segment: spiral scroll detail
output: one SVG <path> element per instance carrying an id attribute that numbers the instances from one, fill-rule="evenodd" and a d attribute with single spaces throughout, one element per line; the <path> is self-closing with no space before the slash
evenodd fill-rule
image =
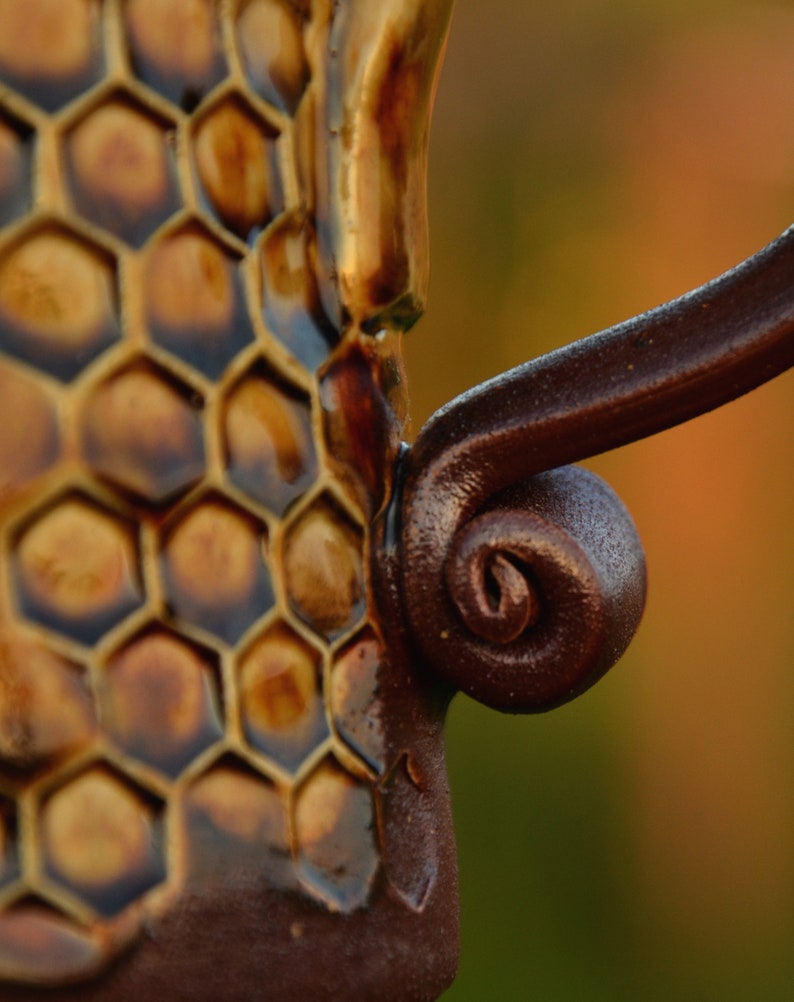
<path id="1" fill-rule="evenodd" d="M 488 705 L 505 710 L 530 712 L 547 709 L 569 700 L 592 684 L 619 658 L 633 634 L 643 607 L 645 579 L 642 551 L 628 513 L 605 483 L 587 470 L 569 467 L 536 476 L 490 501 L 471 517 L 455 492 L 447 494 L 445 511 L 440 493 L 434 492 L 435 540 L 415 494 L 409 498 L 403 536 L 404 598 L 415 638 L 429 665 L 452 685 Z M 421 533 L 412 518 L 425 518 Z"/>

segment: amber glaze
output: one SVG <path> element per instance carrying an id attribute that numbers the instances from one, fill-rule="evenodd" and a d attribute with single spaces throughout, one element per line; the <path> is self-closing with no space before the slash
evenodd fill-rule
<path id="1" fill-rule="evenodd" d="M 0 0 L 0 548 L 0 994 L 5 999 L 191 998 L 432 998 L 453 978 L 457 954 L 456 881 L 440 731 L 447 690 L 413 676 L 401 636 L 386 642 L 369 571 L 373 521 L 386 504 L 405 411 L 398 337 L 421 310 L 426 268 L 424 178 L 427 120 L 450 4 L 275 0 Z"/>
<path id="2" fill-rule="evenodd" d="M 9 1002 L 122 1002 L 136 998 L 416 1001 L 436 998 L 454 976 L 458 950 L 456 871 L 441 736 L 444 711 L 456 689 L 512 712 L 548 709 L 579 694 L 619 658 L 640 619 L 645 589 L 643 553 L 629 516 L 605 483 L 568 463 L 676 424 L 746 391 L 794 364 L 794 230 L 736 270 L 686 298 L 509 372 L 441 409 L 409 451 L 399 444 L 405 408 L 399 337 L 422 311 L 427 273 L 425 174 L 429 111 L 451 0 L 0 0 L 0 551 L 0 993 Z"/>

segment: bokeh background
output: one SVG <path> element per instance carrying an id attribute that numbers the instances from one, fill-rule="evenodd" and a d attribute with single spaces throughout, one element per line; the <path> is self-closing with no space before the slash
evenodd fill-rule
<path id="1" fill-rule="evenodd" d="M 650 572 L 649 606 L 635 645 L 608 677 L 579 701 L 543 717 L 503 717 L 458 696 L 448 723 L 449 768 L 460 851 L 463 950 L 459 977 L 446 1001 L 478 1000 L 743 1002 L 794 998 L 794 372 L 759 391 L 691 424 L 591 462 L 630 506 L 646 546 Z M 794 220 L 794 9 L 789 1 L 743 0 L 458 0 L 434 121 L 430 189 L 433 274 L 428 312 L 407 343 L 414 429 L 455 393 L 527 358 L 635 314 L 713 277 L 761 247 Z"/>

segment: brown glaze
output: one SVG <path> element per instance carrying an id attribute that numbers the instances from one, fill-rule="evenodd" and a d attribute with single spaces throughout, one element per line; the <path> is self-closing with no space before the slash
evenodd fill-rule
<path id="1" fill-rule="evenodd" d="M 451 402 L 429 421 L 407 460 L 401 518 L 405 606 L 417 641 L 432 667 L 457 686 L 496 707 L 527 711 L 545 709 L 572 697 L 597 680 L 622 653 L 640 618 L 643 588 L 642 554 L 633 529 L 619 502 L 581 472 L 559 470 L 552 476 L 563 485 L 559 500 L 548 494 L 549 478 L 537 480 L 540 473 L 652 434 L 725 403 L 794 365 L 794 227 L 754 257 L 727 274 L 674 302 L 514 369 Z M 547 604 L 548 612 L 531 612 L 532 603 Z M 520 496 L 500 493 L 515 484 Z"/>
<path id="2" fill-rule="evenodd" d="M 316 270 L 316 240 L 315 227 L 304 211 L 282 217 L 264 236 L 261 245 L 261 257 L 264 315 L 265 322 L 278 340 L 308 369 L 316 370 L 327 360 L 331 350 L 339 342 L 339 331 L 328 318 L 321 302 Z"/>
<path id="3" fill-rule="evenodd" d="M 194 140 L 194 152 L 197 175 L 214 214 L 235 234 L 244 239 L 264 228 L 274 215 L 279 202 L 277 185 L 271 180 L 272 143 L 278 133 L 266 120 L 262 119 L 246 101 L 237 95 L 224 99 L 198 120 Z"/>
<path id="4" fill-rule="evenodd" d="M 153 115 L 149 109 L 123 94 L 110 96 L 76 123 L 64 138 L 64 155 L 68 168 L 68 185 L 78 215 L 138 247 L 181 205 L 172 150 L 173 130 L 171 122 Z"/>
<path id="5" fill-rule="evenodd" d="M 212 379 L 218 378 L 239 351 L 254 339 L 254 330 L 246 308 L 242 256 L 232 242 L 222 241 L 206 227 L 191 223 L 163 235 L 151 248 L 147 258 L 142 288 L 145 303 L 147 326 L 155 343 Z"/>
<path id="6" fill-rule="evenodd" d="M 38 771 L 65 760 L 90 745 L 94 738 L 97 726 L 96 711 L 82 667 L 22 634 L 7 634 L 0 648 L 0 753 L 7 770 L 17 774 Z M 4 829 L 4 857 L 14 853 L 17 832 Z"/>
<path id="7" fill-rule="evenodd" d="M 149 998 L 418 1002 L 437 998 L 454 976 L 458 951 L 456 869 L 441 729 L 447 705 L 457 687 L 504 710 L 542 710 L 577 695 L 619 657 L 637 624 L 644 596 L 644 561 L 630 518 L 606 485 L 583 470 L 557 467 L 714 407 L 792 364 L 791 232 L 737 272 L 685 299 L 508 374 L 439 413 L 410 452 L 399 444 L 406 410 L 399 337 L 423 308 L 427 266 L 424 181 L 430 108 L 452 0 L 0 0 L 0 414 L 6 431 L 0 447 L 0 760 L 0 996 L 8 1002 L 121 1002 Z"/>
<path id="8" fill-rule="evenodd" d="M 55 111 L 99 80 L 103 67 L 103 48 L 100 42 L 100 0 L 30 0 L 22 5 L 14 0 L 0 0 L 0 23 L 4 26 L 0 38 L 0 77 L 22 95 L 49 111 Z"/>
<path id="9" fill-rule="evenodd" d="M 318 176 L 318 202 L 325 225 L 318 235 L 324 306 L 331 318 L 346 317 L 374 333 L 381 327 L 407 328 L 419 317 L 425 301 L 428 266 L 427 217 L 425 183 L 430 112 L 453 0 L 405 0 L 375 4 L 355 0 L 337 6 L 327 30 L 331 57 L 318 132 L 318 146 L 326 148 L 326 167 Z"/>
<path id="10" fill-rule="evenodd" d="M 338 475 L 353 491 L 370 516 L 374 516 L 391 494 L 393 475 L 391 459 L 399 450 L 402 419 L 402 397 L 404 377 L 400 360 L 399 334 L 387 335 L 383 333 L 374 339 L 358 342 L 341 362 L 332 361 L 326 368 L 320 386 L 325 432 L 331 461 Z"/>
<path id="11" fill-rule="evenodd" d="M 294 114 L 309 81 L 309 70 L 302 40 L 303 18 L 309 5 L 278 0 L 243 0 L 236 26 L 240 56 L 249 82 L 254 91 L 270 104 L 290 114 Z"/>
<path id="12" fill-rule="evenodd" d="M 317 476 L 317 459 L 311 425 L 311 403 L 304 394 L 299 393 L 261 365 L 251 368 L 232 389 L 228 397 L 225 413 L 225 445 L 227 453 L 227 473 L 232 483 L 272 511 L 279 515 L 313 483 Z"/>
<path id="13" fill-rule="evenodd" d="M 189 111 L 224 75 L 224 60 L 221 41 L 221 29 L 218 5 L 209 0 L 123 0 L 123 24 L 130 59 L 137 77 Z"/>
<path id="14" fill-rule="evenodd" d="M 135 529 L 110 510 L 102 508 L 87 496 L 73 493 L 59 497 L 50 507 L 36 513 L 21 529 L 12 544 L 11 564 L 17 600 L 26 617 L 53 627 L 68 635 L 90 642 L 137 607 L 142 601 L 138 547 Z"/>
<path id="15" fill-rule="evenodd" d="M 0 1 L 0 220 L 0 411 L 6 431 L 0 446 L 0 548 L 7 571 L 0 582 L 0 995 L 5 999 L 122 999 L 189 995 L 191 999 L 434 998 L 454 976 L 457 953 L 456 878 L 441 732 L 448 689 L 415 674 L 402 636 L 381 620 L 373 585 L 374 518 L 389 498 L 405 409 L 397 335 L 365 333 L 382 302 L 367 305 L 335 266 L 345 257 L 333 232 L 340 194 L 328 186 L 331 169 L 355 170 L 372 127 L 333 158 L 326 143 L 332 76 L 374 68 L 340 94 L 349 121 L 389 104 L 382 92 L 402 76 L 394 57 L 383 75 L 383 52 L 411 51 L 418 106 L 412 118 L 409 90 L 380 172 L 406 140 L 399 176 L 385 187 L 376 243 L 389 232 L 388 215 L 404 210 L 398 189 L 409 174 L 419 191 L 434 62 L 420 68 L 417 53 L 437 56 L 443 31 L 430 40 L 390 3 L 373 19 L 369 4 L 284 0 L 68 0 L 33 0 L 25 10 Z M 364 20 L 370 48 L 365 59 L 329 48 L 330 37 Z M 387 257 L 411 258 L 414 235 L 407 220 Z M 416 268 L 388 271 L 410 296 Z"/>
<path id="16" fill-rule="evenodd" d="M 141 360 L 115 372 L 92 388 L 92 392 L 84 407 L 82 430 L 84 456 L 95 472 L 146 501 L 161 503 L 174 494 L 183 492 L 200 478 L 205 468 L 205 453 L 201 422 L 203 400 L 190 386 L 174 379 L 168 370 Z"/>
<path id="17" fill-rule="evenodd" d="M 55 400 L 49 389 L 27 373 L 3 360 L 0 364 L 0 428 L 10 428 L 20 415 L 25 415 L 27 426 L 25 439 L 21 440 L 16 436 L 0 435 L 0 498 L 11 496 L 24 488 L 25 483 L 53 466 L 57 460 L 60 450 L 60 432 L 58 427 Z"/>
<path id="18" fill-rule="evenodd" d="M 70 379 L 87 363 L 119 338 L 116 263 L 114 258 L 59 224 L 44 222 L 27 228 L 0 251 L 0 346 L 2 350 L 65 381 Z"/>

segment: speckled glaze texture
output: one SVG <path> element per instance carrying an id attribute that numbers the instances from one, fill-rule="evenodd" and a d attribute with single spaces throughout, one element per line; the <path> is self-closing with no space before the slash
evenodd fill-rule
<path id="1" fill-rule="evenodd" d="M 521 367 L 451 403 L 430 421 L 411 451 L 400 444 L 406 406 L 399 340 L 422 312 L 427 278 L 425 179 L 429 114 L 453 0 L 0 0 L 0 992 L 6 1002 L 125 1002 L 142 999 L 407 1002 L 436 999 L 455 975 L 458 947 L 456 866 L 441 731 L 448 702 L 457 690 L 514 713 L 546 710 L 578 695 L 618 660 L 637 626 L 645 597 L 644 559 L 630 516 L 602 480 L 567 464 L 670 426 L 744 393 L 794 363 L 794 230 L 733 272 L 674 303 Z"/>

